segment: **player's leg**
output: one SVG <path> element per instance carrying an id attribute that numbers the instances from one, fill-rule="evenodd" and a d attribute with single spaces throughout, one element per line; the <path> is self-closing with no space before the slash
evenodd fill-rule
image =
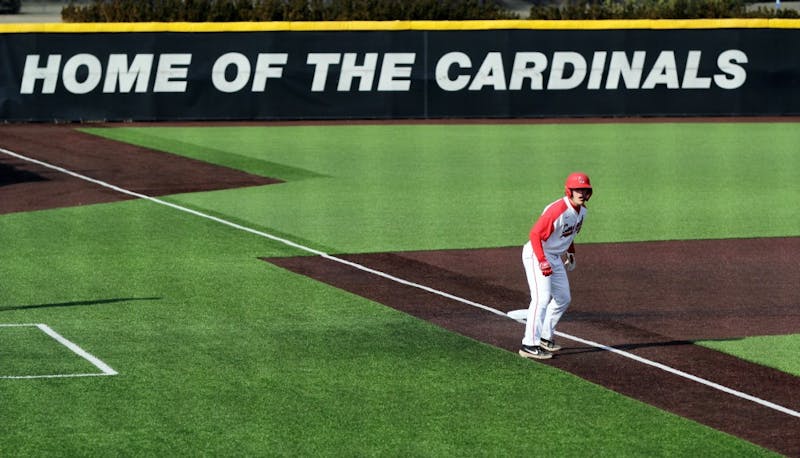
<path id="1" fill-rule="evenodd" d="M 528 315 L 526 320 L 524 337 L 522 341 L 523 347 L 535 347 L 539 345 L 541 331 L 545 322 L 545 315 L 547 311 L 547 305 L 550 300 L 550 283 L 549 278 L 541 274 L 529 243 L 523 249 L 523 254 L 522 259 L 531 294 L 531 299 L 528 310 Z M 545 351 L 541 357 L 549 357 Z"/>
<path id="2" fill-rule="evenodd" d="M 551 342 L 555 342 L 553 336 L 557 325 L 563 315 L 569 306 L 571 301 L 571 296 L 568 278 L 566 271 L 563 265 L 557 264 L 553 268 L 553 273 L 550 280 L 552 298 L 547 307 L 547 311 L 541 331 L 540 338 Z M 553 344 L 550 349 L 553 350 L 558 346 Z"/>

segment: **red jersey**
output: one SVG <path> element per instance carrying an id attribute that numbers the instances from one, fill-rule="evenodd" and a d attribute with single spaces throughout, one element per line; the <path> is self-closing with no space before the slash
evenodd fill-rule
<path id="1" fill-rule="evenodd" d="M 580 231 L 586 212 L 586 207 L 581 206 L 577 209 L 572 206 L 568 197 L 565 196 L 547 206 L 532 228 L 529 236 L 534 254 L 539 262 L 546 261 L 546 255 L 553 257 L 559 257 L 568 251 L 574 251 L 573 242 L 575 237 Z"/>

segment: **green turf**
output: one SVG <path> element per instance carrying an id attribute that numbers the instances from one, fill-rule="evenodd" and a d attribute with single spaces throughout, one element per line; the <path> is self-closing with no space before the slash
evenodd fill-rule
<path id="1" fill-rule="evenodd" d="M 779 370 L 800 377 L 800 337 L 800 333 L 791 335 L 761 336 L 738 339 L 699 341 L 694 343 L 710 348 L 759 364 L 772 367 Z"/>
<path id="2" fill-rule="evenodd" d="M 335 252 L 356 252 L 522 245 L 532 222 L 544 206 L 562 194 L 565 175 L 574 170 L 584 170 L 592 177 L 596 190 L 580 243 L 655 240 L 678 240 L 786 236 L 800 236 L 800 212 L 773 210 L 775 198 L 787 203 L 800 201 L 800 189 L 794 176 L 800 165 L 795 145 L 800 144 L 800 128 L 791 123 L 697 123 L 652 124 L 474 125 L 462 126 L 408 125 L 308 127 L 235 127 L 87 129 L 92 133 L 291 181 L 286 184 L 218 193 L 181 196 L 179 202 L 203 208 L 221 209 L 244 220 L 316 243 Z"/>
<path id="3" fill-rule="evenodd" d="M 34 326 L 12 327 L 6 327 L 0 326 L 0 377 L 7 378 L 20 377 L 42 377 L 54 375 L 75 374 L 101 374 L 100 370 L 85 359 L 77 355 L 68 348 Z"/>
<path id="4" fill-rule="evenodd" d="M 4 427 L 0 431 L 0 456 L 79 455 L 406 456 L 541 455 L 564 456 L 768 456 L 767 450 L 632 400 L 549 367 L 525 361 L 511 353 L 455 335 L 423 321 L 260 261 L 257 257 L 301 255 L 297 249 L 143 200 L 0 216 L 0 250 L 0 323 L 45 323 L 120 372 L 120 376 L 42 380 L 0 380 L 0 402 Z M 797 164 L 791 149 L 800 139 L 793 124 L 752 124 L 752 137 L 742 136 L 742 125 L 639 124 L 580 126 L 391 126 L 87 129 L 95 133 L 286 180 L 286 184 L 173 196 L 169 200 L 314 247 L 339 252 L 521 245 L 536 213 L 561 192 L 563 177 L 575 168 L 589 171 L 597 186 L 583 242 L 799 235 L 796 212 L 776 212 L 764 204 L 781 196 L 788 202 L 798 197 L 789 169 Z M 75 359 L 38 356 L 46 344 L 0 330 L 1 354 L 23 362 L 8 370 L 38 370 L 28 364 L 41 357 L 43 365 L 68 364 Z M 542 422 L 550 425 L 544 440 Z"/>
<path id="5" fill-rule="evenodd" d="M 525 361 L 513 354 L 453 334 L 399 312 L 264 263 L 256 257 L 293 254 L 283 246 L 142 200 L 1 216 L 0 237 L 16 243 L 1 245 L 3 287 L 0 291 L 0 323 L 43 322 L 120 372 L 118 376 L 80 379 L 0 380 L 0 400 L 5 428 L 0 429 L 0 450 L 5 456 L 146 455 L 267 455 L 292 456 L 325 455 L 445 456 L 546 454 L 556 456 L 593 454 L 620 456 L 703 454 L 765 456 L 769 453 L 742 441 L 624 397 L 554 369 Z M 4 335 L 12 355 L 29 358 L 32 350 L 24 338 L 17 346 Z M 534 435 L 544 418 L 553 421 L 548 441 Z"/>

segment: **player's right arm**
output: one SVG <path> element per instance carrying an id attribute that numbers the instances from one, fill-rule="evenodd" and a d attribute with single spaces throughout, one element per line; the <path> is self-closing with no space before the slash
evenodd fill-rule
<path id="1" fill-rule="evenodd" d="M 550 237 L 555 230 L 556 223 L 566 208 L 563 198 L 547 206 L 544 211 L 532 228 L 529 235 L 532 247 L 537 259 L 541 263 L 547 261 L 544 251 L 542 243 Z"/>

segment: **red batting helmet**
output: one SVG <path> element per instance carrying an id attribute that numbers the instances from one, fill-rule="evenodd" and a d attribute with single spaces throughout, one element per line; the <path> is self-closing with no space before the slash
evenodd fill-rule
<path id="1" fill-rule="evenodd" d="M 587 202 L 591 196 L 592 192 L 592 186 L 589 177 L 584 173 L 579 172 L 575 172 L 568 176 L 565 182 L 565 192 L 568 197 L 571 197 L 571 189 L 588 189 L 590 190 L 586 198 Z"/>

